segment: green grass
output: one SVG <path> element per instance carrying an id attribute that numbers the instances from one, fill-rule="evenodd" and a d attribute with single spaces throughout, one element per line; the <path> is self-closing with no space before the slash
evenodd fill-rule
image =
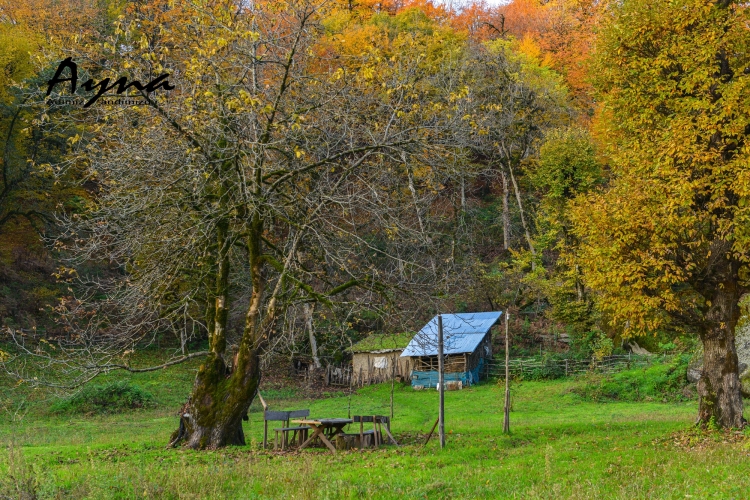
<path id="1" fill-rule="evenodd" d="M 581 381 L 520 382 L 514 386 L 510 437 L 501 434 L 503 387 L 490 383 L 446 394 L 447 448 L 441 451 L 434 439 L 425 448 L 420 444 L 437 417 L 437 393 L 396 386 L 393 431 L 405 445 L 374 450 L 341 452 L 334 456 L 319 449 L 282 453 L 261 450 L 262 426 L 261 409 L 254 402 L 245 428 L 249 445 L 210 452 L 164 449 L 170 434 L 178 424 L 175 413 L 189 391 L 197 363 L 168 372 L 111 376 L 136 385 L 153 394 L 159 406 L 115 415 L 85 416 L 61 416 L 37 407 L 21 421 L 0 425 L 0 442 L 14 444 L 0 453 L 0 496 L 14 484 L 25 484 L 38 492 L 40 498 L 232 498 L 687 498 L 746 498 L 750 487 L 750 447 L 747 440 L 732 441 L 717 433 L 675 441 L 674 434 L 689 428 L 696 414 L 695 402 L 590 402 L 573 392 Z M 340 393 L 314 401 L 300 400 L 294 391 L 269 392 L 263 395 L 274 409 L 310 408 L 313 416 L 344 417 L 350 414 L 388 414 L 390 385 L 361 388 L 350 398 Z"/>

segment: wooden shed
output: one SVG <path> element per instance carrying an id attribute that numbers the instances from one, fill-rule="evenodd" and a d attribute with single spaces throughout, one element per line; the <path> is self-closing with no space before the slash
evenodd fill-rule
<path id="1" fill-rule="evenodd" d="M 352 357 L 352 370 L 353 384 L 360 385 L 389 381 L 393 377 L 403 380 L 408 380 L 412 369 L 411 359 L 401 357 L 402 352 L 413 336 L 413 333 L 402 333 L 400 334 L 372 334 L 351 347 Z"/>
<path id="2" fill-rule="evenodd" d="M 491 329 L 500 319 L 502 312 L 490 312 L 450 314 L 442 314 L 444 345 L 444 378 L 446 382 L 460 382 L 464 387 L 477 383 L 484 374 L 485 362 L 492 357 L 491 338 Z M 401 354 L 402 358 L 412 359 L 411 383 L 413 388 L 422 388 L 437 387 L 438 379 L 438 328 L 436 316 L 414 336 Z"/>

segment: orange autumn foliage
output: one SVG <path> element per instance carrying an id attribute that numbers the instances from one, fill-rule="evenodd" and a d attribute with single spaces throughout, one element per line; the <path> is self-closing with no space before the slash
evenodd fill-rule
<path id="1" fill-rule="evenodd" d="M 501 36 L 504 30 L 504 21 L 501 16 L 497 7 L 492 7 L 483 0 L 470 3 L 457 11 L 454 11 L 451 20 L 451 24 L 456 30 L 467 34 L 470 38 L 479 42 L 483 42 Z"/>
<path id="2" fill-rule="evenodd" d="M 96 26 L 106 22 L 107 11 L 95 0 L 67 0 L 63 2 L 51 0 L 0 0 L 0 22 L 23 26 L 36 33 L 41 34 L 49 40 L 79 33 L 89 32 Z M 111 2 L 108 6 L 111 14 L 117 10 L 117 2 Z"/>
<path id="3" fill-rule="evenodd" d="M 523 41 L 520 50 L 541 61 L 548 61 L 551 66 L 563 75 L 575 98 L 581 108 L 590 109 L 593 105 L 591 98 L 591 87 L 587 77 L 586 62 L 592 49 L 594 31 L 598 13 L 596 0 L 555 0 L 544 2 L 537 0 L 515 0 L 509 4 L 499 8 L 499 12 L 504 18 L 504 26 L 510 34 Z M 534 55 L 535 50 L 540 50 L 540 55 Z"/>

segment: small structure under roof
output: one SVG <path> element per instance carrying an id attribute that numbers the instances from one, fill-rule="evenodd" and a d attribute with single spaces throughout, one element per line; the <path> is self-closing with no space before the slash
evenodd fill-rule
<path id="1" fill-rule="evenodd" d="M 411 358 L 400 358 L 401 354 L 413 336 L 412 332 L 393 334 L 372 334 L 351 347 L 352 357 L 352 384 L 361 385 L 388 381 L 392 378 L 406 379 L 411 370 Z"/>
<path id="2" fill-rule="evenodd" d="M 501 319 L 502 311 L 493 312 L 442 314 L 444 345 L 444 377 L 446 381 L 459 381 L 464 385 L 470 385 L 478 382 L 485 364 L 485 359 L 491 358 L 492 354 L 490 329 Z M 412 359 L 413 369 L 411 378 L 413 388 L 437 387 L 438 377 L 438 321 L 436 316 L 415 335 L 401 355 Z"/>

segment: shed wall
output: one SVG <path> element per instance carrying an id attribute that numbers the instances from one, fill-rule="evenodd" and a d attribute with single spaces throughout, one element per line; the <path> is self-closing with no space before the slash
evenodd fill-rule
<path id="1" fill-rule="evenodd" d="M 478 383 L 484 374 L 485 360 L 492 357 L 491 340 L 491 334 L 487 333 L 473 352 L 460 354 L 446 355 L 444 360 L 445 368 L 444 377 L 446 381 L 460 381 L 466 386 Z M 422 356 L 410 358 L 414 360 L 411 381 L 412 387 L 419 386 L 427 388 L 437 387 L 438 379 L 438 363 L 437 356 Z"/>
<path id="2" fill-rule="evenodd" d="M 444 373 L 444 379 L 446 382 L 455 381 L 461 381 L 464 387 L 478 383 L 484 366 L 484 359 L 480 358 L 478 365 L 470 370 L 458 372 L 448 372 Z M 411 376 L 411 387 L 433 388 L 437 387 L 439 378 L 438 371 L 421 371 L 413 370 Z"/>
<path id="3" fill-rule="evenodd" d="M 352 358 L 353 378 L 353 384 L 360 385 L 390 381 L 393 375 L 407 381 L 412 369 L 412 362 L 411 358 L 405 357 L 400 357 L 403 349 L 382 353 L 354 353 Z"/>

